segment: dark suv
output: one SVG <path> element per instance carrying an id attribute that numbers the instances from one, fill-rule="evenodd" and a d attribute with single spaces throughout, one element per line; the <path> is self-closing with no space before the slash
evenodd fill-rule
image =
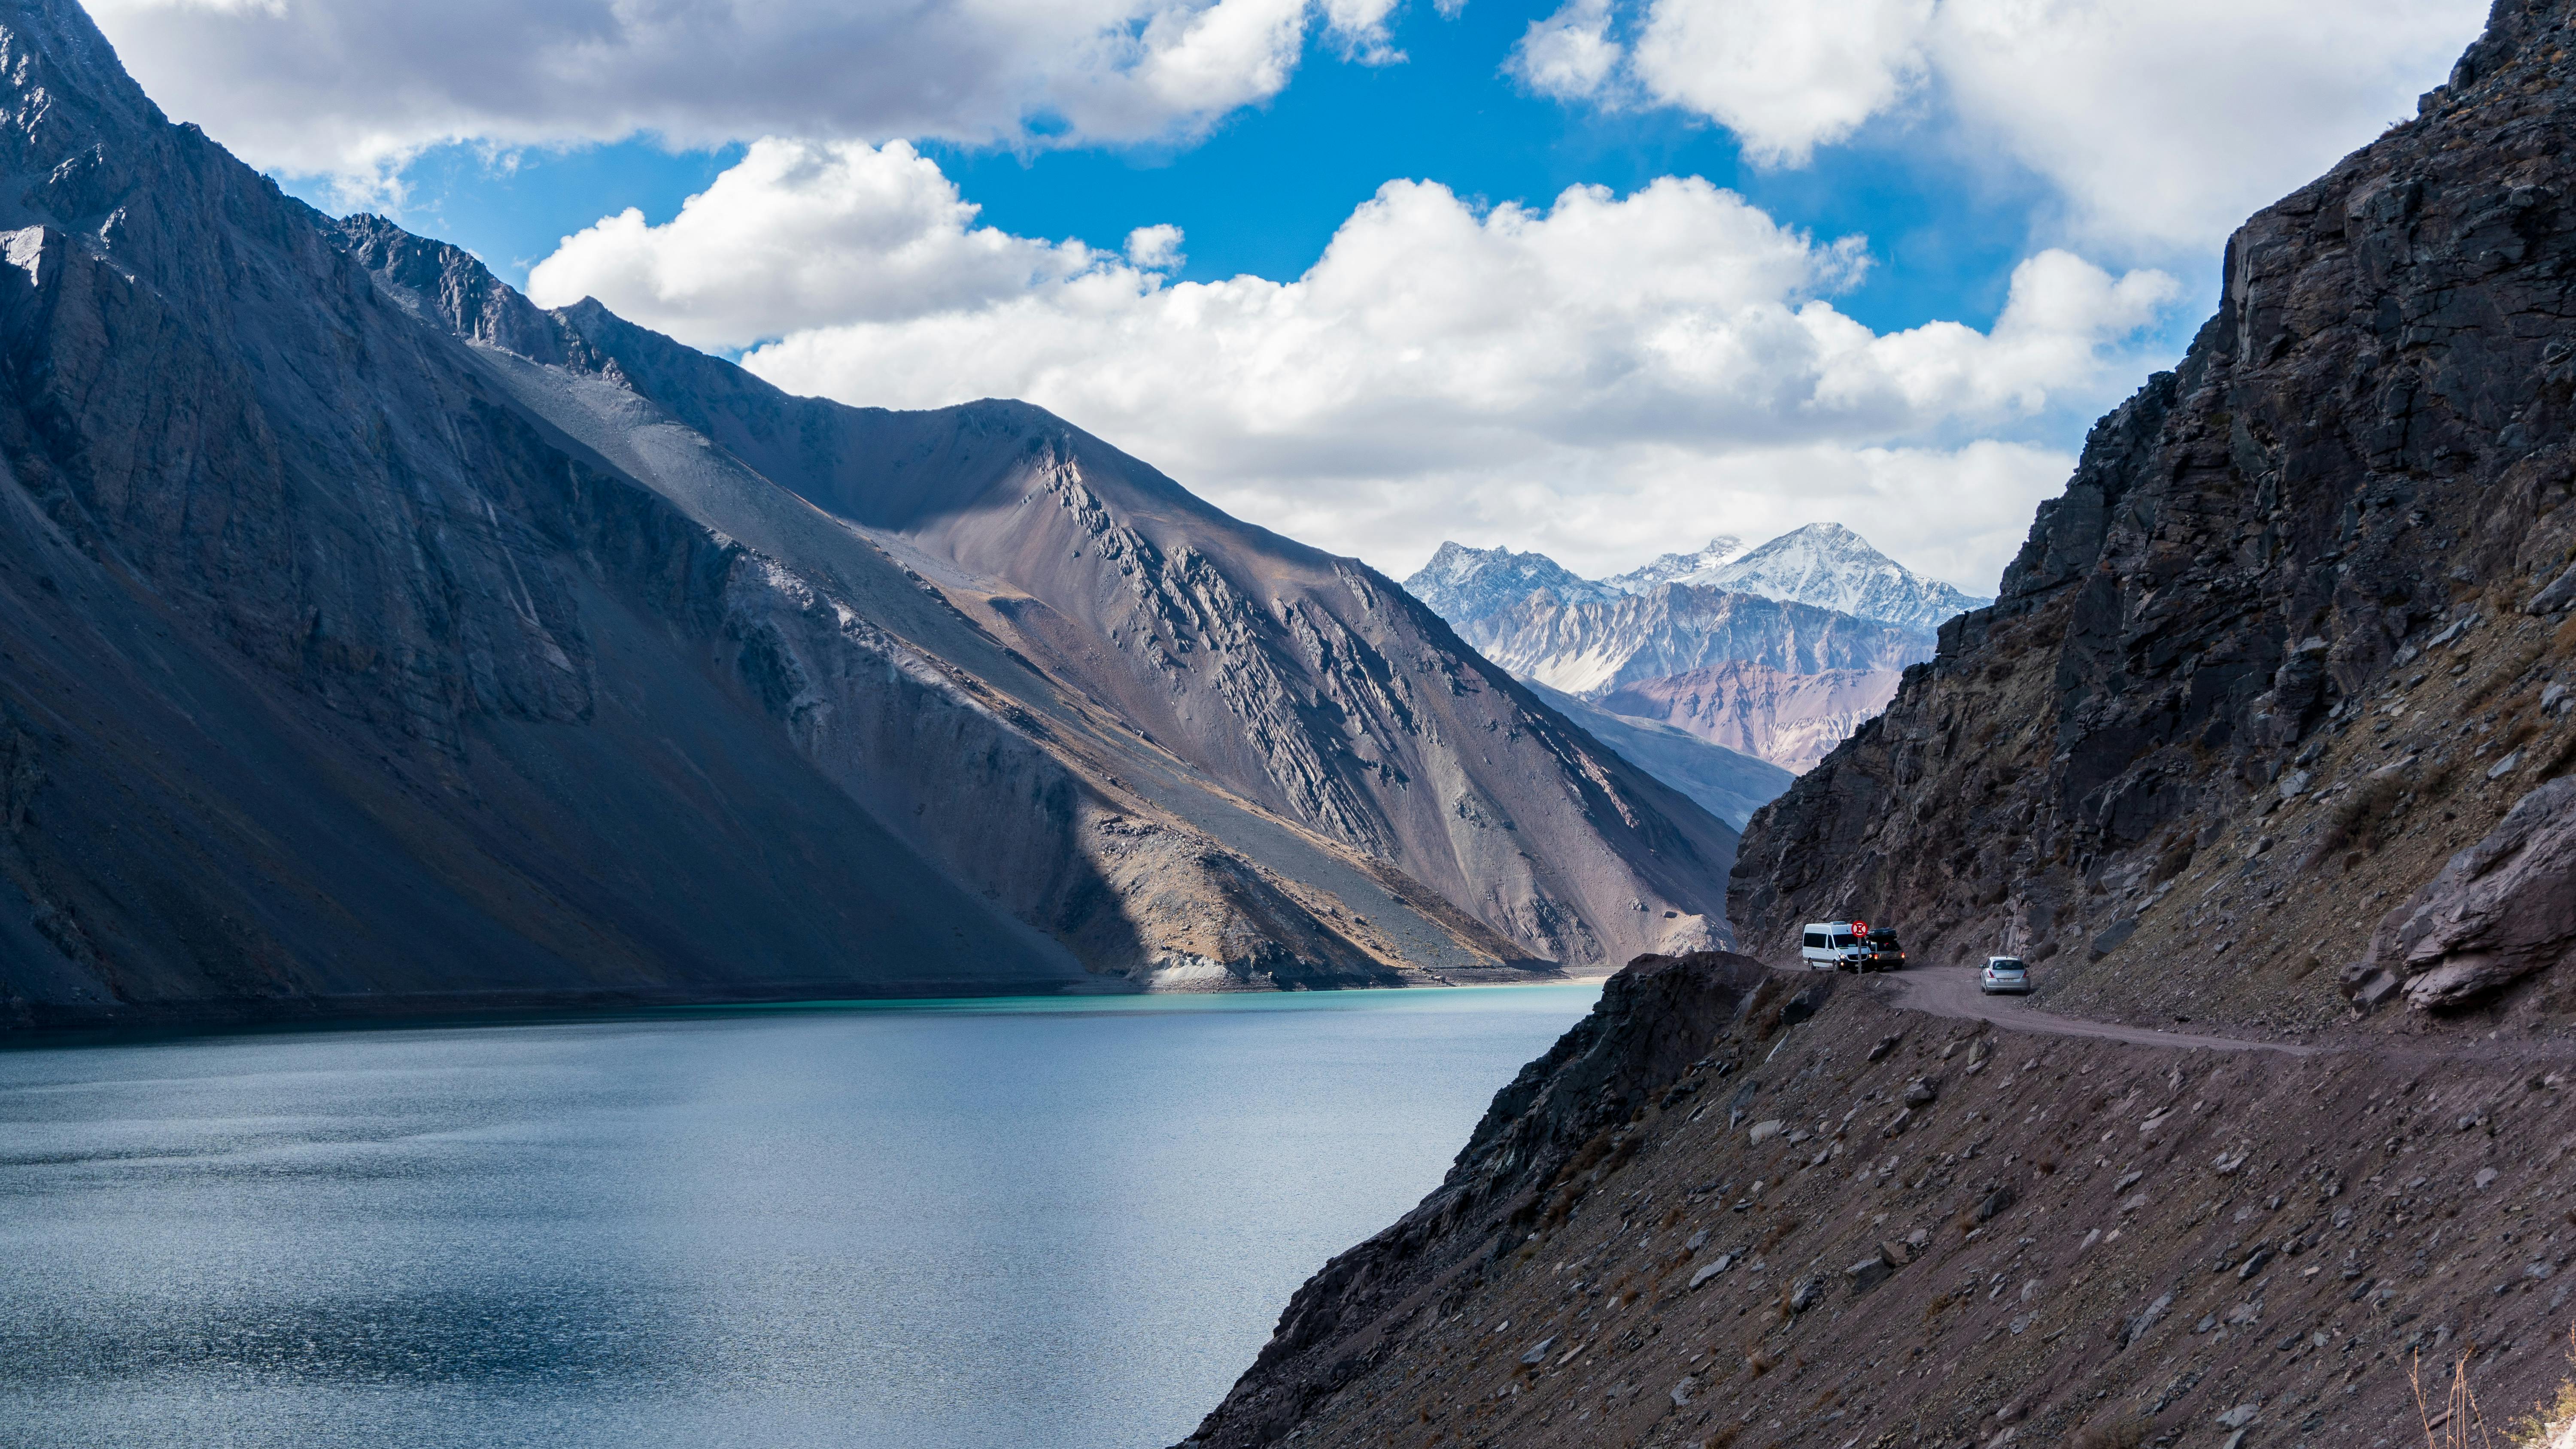
<path id="1" fill-rule="evenodd" d="M 1891 971 L 1904 969 L 1906 957 L 1901 942 L 1892 930 L 1872 930 L 1866 941 L 1866 953 L 1860 960 L 1859 969 L 1863 971 Z"/>

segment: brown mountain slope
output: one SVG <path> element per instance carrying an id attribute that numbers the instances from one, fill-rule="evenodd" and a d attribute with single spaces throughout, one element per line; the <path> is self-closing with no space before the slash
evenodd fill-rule
<path id="1" fill-rule="evenodd" d="M 1831 670 L 1814 673 L 1789 673 L 1752 661 L 1732 661 L 1669 676 L 1632 681 L 1598 697 L 1600 707 L 1628 716 L 1660 720 L 1712 742 L 1771 761 L 1794 774 L 1808 770 L 1882 708 L 1893 695 L 1901 676 L 1897 670 Z"/>
<path id="2" fill-rule="evenodd" d="M 1459 943 L 1434 942 L 1424 965 L 1474 970 L 1516 955 L 1593 966 L 1659 945 L 1723 939 L 1723 919 L 1709 910 L 1734 846 L 1730 827 L 1593 742 L 1458 642 L 1443 623 L 1372 571 L 1229 518 L 1146 466 L 1027 404 L 992 402 L 900 414 L 787 396 L 734 367 L 624 322 L 593 303 L 540 313 L 457 250 L 357 217 L 341 229 L 368 265 L 460 336 L 527 405 L 608 453 L 655 452 L 633 465 L 710 526 L 751 540 L 798 570 L 898 570 L 906 596 L 937 598 L 948 616 L 928 648 L 1087 739 L 1085 771 L 1107 795 L 1143 799 L 1292 879 L 1331 874 L 1357 914 L 1424 913 Z"/>
<path id="3" fill-rule="evenodd" d="M 2564 688 L 2576 632 L 2561 626 L 2560 578 L 2576 541 L 2575 340 L 2576 106 L 2566 4 L 2507 2 L 2422 113 L 2246 224 L 2228 244 L 2223 304 L 2182 362 L 2096 426 L 2065 496 L 2044 506 L 1995 606 L 1945 626 L 1936 660 L 1909 672 L 1890 709 L 1751 823 L 1732 887 L 1736 923 L 1750 950 L 1782 953 L 1802 921 L 1854 911 L 1903 923 L 1917 958 L 1958 960 L 2009 946 L 2050 965 L 2041 990 L 2085 1011 L 2320 1023 L 2341 1015 L 2343 967 L 2371 998 L 2487 946 L 2455 934 L 2400 963 L 2368 946 L 2384 918 L 2572 757 Z M 2474 907 L 2484 920 L 2538 926 L 2529 904 L 2576 890 L 2561 868 Z M 2576 920 L 2513 945 L 2517 972 L 2540 970 L 2576 945 Z M 2513 1001 L 2562 1013 L 2576 1004 L 2544 977 Z"/>

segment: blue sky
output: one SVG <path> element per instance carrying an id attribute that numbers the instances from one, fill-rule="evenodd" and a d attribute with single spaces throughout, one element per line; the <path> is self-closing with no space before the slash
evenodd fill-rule
<path id="1" fill-rule="evenodd" d="M 2484 0 L 832 0 L 447 0 L 88 0 L 129 66 L 162 103 L 326 210 L 374 209 L 472 249 L 545 306 L 589 296 L 796 391 L 891 407 L 1023 396 L 1122 446 L 1239 514 L 1402 575 L 1446 539 L 1544 550 L 1599 575 L 1723 532 L 1758 539 L 1813 520 L 1847 523 L 1911 566 L 1985 593 L 2099 413 L 2176 356 L 2212 305 L 2225 232 L 2410 111 L 2480 24 Z"/>
<path id="2" fill-rule="evenodd" d="M 1378 66 L 1341 59 L 1316 39 L 1292 85 L 1269 102 L 1227 116 L 1209 136 L 1191 142 L 1042 149 L 933 143 L 925 147 L 990 224 L 1016 234 L 1112 245 L 1136 227 L 1176 223 L 1188 236 L 1183 279 L 1208 281 L 1246 272 L 1281 280 L 1305 272 L 1349 213 L 1392 177 L 1438 180 L 1476 200 L 1545 203 L 1570 184 L 1601 184 L 1624 193 L 1664 175 L 1696 175 L 1740 192 L 1778 217 L 1827 237 L 1866 234 L 1875 266 L 1836 305 L 1881 331 L 1941 318 L 1988 326 L 2002 307 L 2010 270 L 2029 251 L 2033 218 L 2048 202 L 2044 185 L 2010 168 L 1978 168 L 1894 130 L 1825 153 L 1806 169 L 1764 169 L 1744 164 L 1732 133 L 1707 119 L 1665 109 L 1602 113 L 1533 95 L 1501 69 L 1524 29 L 1553 5 L 1478 2 L 1449 19 L 1422 5 L 1398 12 L 1391 29 L 1406 61 Z M 436 147 L 400 171 L 406 222 L 472 249 L 515 284 L 565 236 L 631 204 L 659 223 L 741 156 L 740 145 L 676 153 L 649 139 L 563 149 L 529 148 L 498 158 L 472 142 Z M 345 202 L 328 175 L 277 175 L 282 184 L 327 210 Z M 2199 319 L 2176 313 L 2165 350 L 2177 351 Z M 2202 260 L 2196 291 L 2214 297 L 2215 257 Z"/>

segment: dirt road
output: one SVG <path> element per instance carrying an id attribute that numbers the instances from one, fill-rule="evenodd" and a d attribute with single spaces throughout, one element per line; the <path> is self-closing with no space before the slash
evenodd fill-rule
<path id="1" fill-rule="evenodd" d="M 2192 1034 L 2064 1017 L 2041 1011 L 2018 996 L 1988 996 L 1980 991 L 1975 967 L 1932 967 L 1866 977 L 1871 988 L 1892 1005 L 1928 1014 L 1988 1021 L 2010 1029 L 2107 1040 L 2142 1045 L 2229 1050 L 2266 1050 L 2301 1056 L 2315 1054 L 2320 1048 L 2289 1043 Z"/>

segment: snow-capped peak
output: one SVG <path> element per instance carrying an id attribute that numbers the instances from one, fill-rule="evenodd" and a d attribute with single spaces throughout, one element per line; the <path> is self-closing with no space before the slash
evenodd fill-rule
<path id="1" fill-rule="evenodd" d="M 1477 549 L 1445 541 L 1422 569 L 1404 581 L 1404 589 L 1454 625 L 1462 626 L 1518 605 L 1534 594 L 1544 594 L 1560 603 L 1590 602 L 1616 597 L 1619 591 L 1577 576 L 1542 553 L 1516 553 L 1507 548 Z"/>
<path id="2" fill-rule="evenodd" d="M 1732 591 L 1809 604 L 1909 628 L 1930 630 L 1951 616 L 1993 602 L 1967 594 L 1946 583 L 1917 575 L 1879 552 L 1855 531 L 1836 523 L 1817 523 L 1795 529 L 1693 580 Z"/>
<path id="3" fill-rule="evenodd" d="M 1742 556 L 1747 550 L 1741 539 L 1731 535 L 1721 535 L 1711 540 L 1707 546 L 1694 552 L 1665 554 L 1645 566 L 1601 581 L 1612 589 L 1629 594 L 1643 593 L 1667 583 L 1706 583 L 1718 569 Z"/>

